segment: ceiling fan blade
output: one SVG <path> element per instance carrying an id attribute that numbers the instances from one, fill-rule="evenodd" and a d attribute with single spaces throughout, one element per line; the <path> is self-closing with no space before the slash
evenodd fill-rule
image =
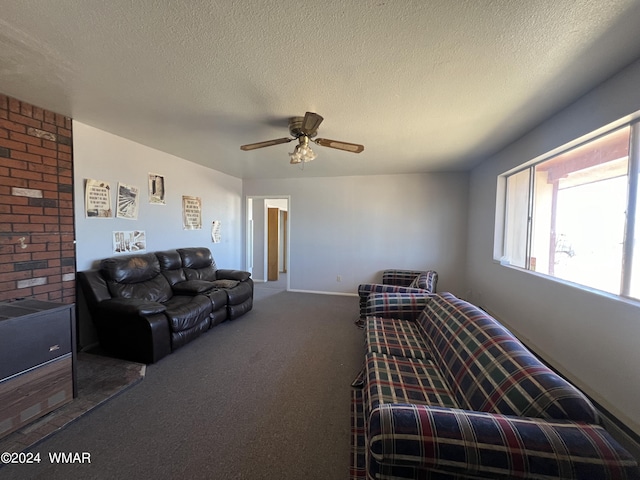
<path id="1" fill-rule="evenodd" d="M 290 142 L 295 139 L 287 137 L 285 138 L 275 139 L 267 141 L 259 142 L 251 144 L 243 145 L 239 148 L 242 150 L 247 151 L 260 148 L 281 144 Z"/>
<path id="2" fill-rule="evenodd" d="M 317 139 L 313 140 L 316 144 L 323 146 L 342 150 L 354 153 L 359 153 L 364 150 L 364 146 L 359 144 L 350 143 L 322 138 Z"/>
<path id="3" fill-rule="evenodd" d="M 306 112 L 303 120 L 301 129 L 304 134 L 310 137 L 315 135 L 319 126 L 323 122 L 323 117 L 315 113 L 311 112 Z"/>

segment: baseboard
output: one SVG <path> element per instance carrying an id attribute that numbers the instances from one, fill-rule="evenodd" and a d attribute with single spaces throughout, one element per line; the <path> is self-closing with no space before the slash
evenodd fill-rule
<path id="1" fill-rule="evenodd" d="M 333 292 L 327 291 L 303 290 L 297 289 L 296 289 L 291 289 L 287 290 L 290 292 L 301 293 L 310 293 L 315 294 L 330 295 L 351 296 L 358 297 L 357 293 Z"/>

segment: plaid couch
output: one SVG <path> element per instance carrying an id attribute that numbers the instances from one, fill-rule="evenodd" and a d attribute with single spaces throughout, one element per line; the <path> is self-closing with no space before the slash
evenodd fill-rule
<path id="1" fill-rule="evenodd" d="M 382 284 L 368 283 L 359 285 L 358 292 L 360 304 L 360 318 L 364 319 L 368 316 L 381 316 L 383 312 L 388 311 L 392 301 L 396 308 L 394 312 L 394 318 L 416 318 L 423 309 L 425 302 L 425 294 L 436 293 L 438 274 L 434 271 L 424 271 L 393 269 L 391 270 L 383 270 Z"/>
<path id="2" fill-rule="evenodd" d="M 579 390 L 544 365 L 498 322 L 480 309 L 450 294 L 431 295 L 418 318 L 411 320 L 370 317 L 365 320 L 365 366 L 354 386 L 352 408 L 354 421 L 352 431 L 352 478 L 392 480 L 405 479 L 506 479 L 519 478 L 542 479 L 640 479 L 637 461 L 613 439 L 601 425 L 597 410 Z"/>

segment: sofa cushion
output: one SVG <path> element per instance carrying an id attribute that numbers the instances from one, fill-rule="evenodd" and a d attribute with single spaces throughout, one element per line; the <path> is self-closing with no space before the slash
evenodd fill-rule
<path id="1" fill-rule="evenodd" d="M 182 281 L 171 286 L 175 294 L 180 295 L 193 295 L 206 293 L 216 288 L 216 287 L 212 282 L 201 280 L 188 280 Z"/>
<path id="2" fill-rule="evenodd" d="M 367 352 L 372 352 L 396 356 L 419 359 L 430 359 L 430 354 L 426 348 L 417 324 L 413 321 L 396 319 L 384 319 L 373 317 L 366 319 L 365 328 L 365 343 Z"/>
<path id="3" fill-rule="evenodd" d="M 208 318 L 212 310 L 211 302 L 209 298 L 203 295 L 198 295 L 194 296 L 175 296 L 165 303 L 167 307 L 165 314 L 169 320 L 170 328 L 172 332 L 178 332 L 188 330 L 200 324 Z"/>
<path id="4" fill-rule="evenodd" d="M 237 286 L 240 282 L 236 280 L 230 280 L 222 279 L 220 280 L 215 280 L 211 282 L 214 286 L 216 288 L 223 288 L 221 289 L 229 288 L 233 288 Z"/>
<path id="5" fill-rule="evenodd" d="M 366 354 L 365 361 L 366 382 L 365 405 L 367 416 L 377 405 L 389 403 L 406 403 L 450 407 L 458 407 L 453 396 L 434 364 L 428 360 L 423 360 L 398 357 L 373 352 Z"/>
<path id="6" fill-rule="evenodd" d="M 571 420 L 598 423 L 598 414 L 594 407 L 580 391 L 543 364 L 504 327 L 484 311 L 451 295 L 436 295 L 431 297 L 422 315 L 418 320 L 425 332 L 424 336 L 433 355 L 432 359 L 451 388 L 460 407 L 471 410 L 520 416 Z"/>
<path id="7" fill-rule="evenodd" d="M 160 267 L 157 257 L 153 254 L 143 254 L 103 259 L 100 268 L 101 273 L 105 279 L 108 289 L 113 298 L 131 298 L 162 303 L 168 300 L 173 294 L 170 286 L 166 278 L 160 274 Z"/>

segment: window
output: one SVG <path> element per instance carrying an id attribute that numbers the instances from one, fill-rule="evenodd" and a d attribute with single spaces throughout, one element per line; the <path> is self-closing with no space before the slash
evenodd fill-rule
<path id="1" fill-rule="evenodd" d="M 505 175 L 506 184 L 502 262 L 611 293 L 640 299 L 640 246 L 634 241 L 640 234 L 640 220 L 636 221 L 638 171 L 638 149 L 632 146 L 640 143 L 640 129 L 637 123 L 625 125 L 580 145 L 563 151 L 518 171 Z"/>

